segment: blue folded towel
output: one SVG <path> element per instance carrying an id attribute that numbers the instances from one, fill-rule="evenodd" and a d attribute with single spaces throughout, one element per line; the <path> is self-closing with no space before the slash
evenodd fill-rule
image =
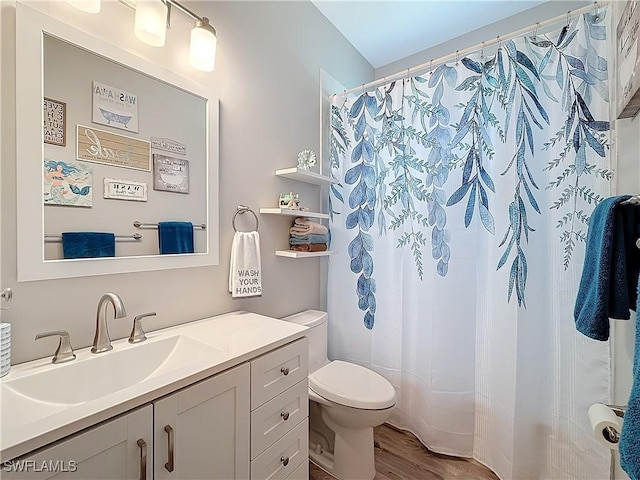
<path id="1" fill-rule="evenodd" d="M 289 240 L 289 244 L 292 245 L 315 244 L 324 244 L 328 243 L 328 235 L 317 234 L 297 235 L 291 234 Z"/>
<path id="2" fill-rule="evenodd" d="M 638 320 L 640 316 L 636 316 L 636 324 L 635 347 L 633 370 L 633 383 L 624 418 L 619 445 L 620 459 L 621 466 L 632 480 L 640 480 L 640 370 L 640 323 Z M 635 309 L 637 313 L 640 305 L 638 305 Z"/>
<path id="3" fill-rule="evenodd" d="M 64 259 L 88 258 L 105 257 L 115 257 L 115 236 L 113 233 L 99 232 L 62 232 L 63 256 Z"/>
<path id="4" fill-rule="evenodd" d="M 160 254 L 171 254 L 194 253 L 193 224 L 190 222 L 175 222 L 158 222 L 159 240 L 159 248 Z"/>
<path id="5" fill-rule="evenodd" d="M 637 300 L 637 283 L 640 270 L 640 251 L 634 244 L 639 235 L 640 207 L 633 205 L 620 205 L 629 195 L 606 198 L 596 206 L 590 220 L 587 237 L 585 261 L 574 310 L 574 315 L 577 330 L 591 338 L 604 341 L 609 338 L 609 318 L 630 319 L 629 309 L 635 307 Z"/>

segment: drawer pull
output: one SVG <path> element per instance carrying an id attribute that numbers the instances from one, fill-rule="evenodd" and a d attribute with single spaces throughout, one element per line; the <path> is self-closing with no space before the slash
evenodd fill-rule
<path id="1" fill-rule="evenodd" d="M 284 466 L 286 467 L 288 465 L 289 461 L 289 457 L 282 456 L 280 460 L 283 465 Z"/>
<path id="2" fill-rule="evenodd" d="M 281 370 L 281 374 L 282 372 L 284 376 L 287 376 L 289 373 L 289 368 L 287 367 L 282 367 Z"/>
<path id="3" fill-rule="evenodd" d="M 146 442 L 142 439 L 138 439 L 137 444 L 140 448 L 140 480 L 147 480 L 147 446 Z"/>
<path id="4" fill-rule="evenodd" d="M 169 472 L 174 472 L 174 429 L 169 425 L 164 426 L 164 430 L 168 435 L 168 461 L 164 464 L 165 469 Z"/>
<path id="5" fill-rule="evenodd" d="M 288 412 L 284 411 L 286 412 L 281 412 L 281 417 L 282 417 L 284 421 L 288 420 L 289 416 L 290 416 L 289 412 Z"/>

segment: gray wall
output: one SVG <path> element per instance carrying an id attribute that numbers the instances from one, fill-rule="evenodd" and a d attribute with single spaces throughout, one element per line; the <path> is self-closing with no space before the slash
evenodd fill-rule
<path id="1" fill-rule="evenodd" d="M 129 335 L 131 318 L 138 313 L 156 311 L 159 317 L 148 319 L 146 328 L 155 329 L 240 309 L 278 317 L 308 308 L 320 308 L 322 301 L 320 291 L 321 263 L 325 258 L 296 260 L 277 257 L 272 252 L 287 247 L 288 229 L 292 218 L 260 215 L 260 230 L 262 249 L 263 297 L 233 301 L 227 291 L 230 246 L 233 233 L 231 219 L 239 202 L 248 205 L 257 212 L 260 207 L 276 206 L 279 192 L 296 191 L 311 210 L 319 208 L 319 191 L 317 187 L 274 177 L 274 169 L 295 166 L 298 151 L 308 148 L 318 151 L 320 142 L 319 71 L 321 67 L 349 86 L 372 81 L 374 70 L 337 31 L 310 2 L 191 2 L 185 4 L 200 15 L 208 16 L 218 32 L 218 53 L 215 73 L 205 74 L 191 69 L 186 58 L 190 23 L 182 13 L 174 12 L 166 46 L 160 49 L 146 46 L 130 35 L 121 39 L 109 32 L 119 19 L 106 17 L 107 11 L 93 17 L 75 10 L 61 2 L 39 7 L 77 27 L 86 30 L 216 90 L 220 98 L 220 266 L 31 282 L 17 282 L 16 247 L 15 125 L 15 12 L 13 2 L 3 0 L 0 5 L 2 71 L 0 81 L 1 129 L 1 286 L 14 288 L 14 298 L 10 310 L 2 311 L 2 321 L 12 322 L 12 359 L 14 364 L 53 354 L 56 343 L 53 339 L 34 342 L 35 333 L 55 329 L 69 329 L 74 348 L 86 347 L 92 342 L 97 301 L 103 293 L 111 291 L 119 294 L 125 303 L 130 318 L 111 321 L 109 327 L 113 339 Z M 245 230 L 253 224 L 249 218 L 238 218 L 238 228 Z"/>

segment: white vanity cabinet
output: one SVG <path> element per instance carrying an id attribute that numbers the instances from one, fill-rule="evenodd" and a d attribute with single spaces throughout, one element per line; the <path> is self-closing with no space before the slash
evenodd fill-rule
<path id="1" fill-rule="evenodd" d="M 125 479 L 130 480 L 151 479 L 153 451 L 153 407 L 148 405 L 97 426 L 38 452 L 6 463 L 0 475 L 4 479 L 38 480 L 45 479 L 63 479 L 102 480 Z"/>
<path id="2" fill-rule="evenodd" d="M 154 467 L 154 476 L 156 480 L 173 479 L 177 480 L 232 479 L 249 479 L 249 381 L 250 369 L 247 363 L 154 402 L 154 436 L 155 440 Z"/>
<path id="3" fill-rule="evenodd" d="M 2 418 L 0 422 L 1 479 L 142 480 L 190 480 L 307 479 L 308 343 L 302 326 L 247 312 L 234 312 L 155 332 L 141 345 L 132 345 L 125 339 L 114 342 L 114 350 L 98 358 L 87 350 L 77 352 L 77 359 L 67 364 L 53 366 L 48 358 L 14 366 L 10 374 L 0 379 Z M 142 380 L 76 404 L 53 403 L 61 385 L 71 388 L 79 381 L 88 380 L 77 373 L 89 371 L 99 376 L 104 370 L 95 366 L 99 358 L 124 377 L 149 375 Z M 166 348 L 167 343 L 173 350 L 161 358 L 163 362 L 151 375 L 139 366 L 147 354 L 153 356 L 158 348 Z M 34 395 L 42 391 L 49 396 L 39 401 Z M 125 362 L 135 352 L 137 361 Z M 42 388 L 43 382 L 53 386 L 51 390 Z M 31 396 L 20 394 L 31 387 Z"/>
<path id="4" fill-rule="evenodd" d="M 307 480 L 308 473 L 308 340 L 303 338 L 251 361 L 251 480 Z"/>
<path id="5" fill-rule="evenodd" d="M 249 479 L 250 366 L 245 363 L 155 401 L 151 404 L 64 440 L 37 453 L 6 463 L 0 477 L 10 479 L 33 480 L 37 479 L 112 480 L 162 480 Z"/>

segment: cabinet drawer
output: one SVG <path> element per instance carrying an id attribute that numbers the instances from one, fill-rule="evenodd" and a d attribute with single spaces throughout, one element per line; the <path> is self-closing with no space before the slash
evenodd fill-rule
<path id="1" fill-rule="evenodd" d="M 308 453 L 308 419 L 305 418 L 302 422 L 251 462 L 251 476 L 252 480 L 283 480 L 295 471 L 302 462 L 307 461 Z"/>
<path id="2" fill-rule="evenodd" d="M 304 338 L 259 357 L 251 362 L 251 409 L 253 410 L 308 376 L 308 338 Z"/>
<path id="3" fill-rule="evenodd" d="M 304 379 L 295 385 L 261 406 L 251 413 L 251 459 L 255 458 L 270 445 L 308 416 L 308 381 Z"/>
<path id="4" fill-rule="evenodd" d="M 309 463 L 308 459 L 300 464 L 285 480 L 309 480 Z"/>

